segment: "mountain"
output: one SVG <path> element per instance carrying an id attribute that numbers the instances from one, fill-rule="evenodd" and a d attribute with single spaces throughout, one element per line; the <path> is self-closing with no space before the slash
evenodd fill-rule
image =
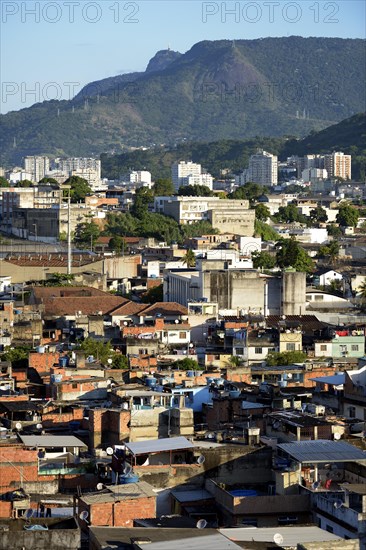
<path id="1" fill-rule="evenodd" d="M 73 100 L 44 102 L 0 117 L 0 164 L 18 162 L 27 154 L 95 156 L 103 152 L 120 152 L 129 147 L 174 144 L 184 141 L 212 141 L 222 139 L 242 139 L 257 136 L 289 135 L 299 137 L 307 135 L 312 130 L 317 131 L 365 109 L 365 41 L 360 39 L 316 38 L 291 37 L 253 40 L 224 40 L 199 42 L 183 55 L 169 50 L 158 52 L 150 62 L 146 71 L 113 77 L 88 84 Z"/>
<path id="2" fill-rule="evenodd" d="M 301 156 L 306 154 L 331 152 L 337 150 L 352 155 L 352 178 L 365 180 L 366 168 L 366 113 L 360 113 L 318 132 L 314 132 L 302 139 L 288 138 L 256 138 L 248 140 L 223 140 L 207 143 L 185 143 L 172 147 L 158 147 L 145 150 L 138 150 L 117 155 L 101 154 L 103 176 L 111 179 L 118 178 L 130 169 L 140 170 L 148 169 L 152 172 L 153 178 L 165 177 L 169 178 L 171 174 L 171 165 L 175 162 L 181 160 L 192 160 L 199 163 L 215 176 L 219 178 L 221 170 L 229 169 L 233 172 L 238 172 L 247 166 L 249 158 L 258 148 L 266 150 L 278 155 L 281 160 L 285 160 L 289 156 L 295 154 Z"/>

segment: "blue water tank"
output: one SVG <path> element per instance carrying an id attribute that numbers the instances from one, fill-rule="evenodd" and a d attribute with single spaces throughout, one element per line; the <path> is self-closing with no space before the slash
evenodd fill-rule
<path id="1" fill-rule="evenodd" d="M 244 489 L 236 489 L 230 491 L 230 494 L 235 497 L 246 497 L 257 496 L 257 492 L 256 490 Z"/>
<path id="2" fill-rule="evenodd" d="M 157 384 L 157 379 L 153 377 L 147 377 L 145 380 L 147 386 L 150 387 L 155 387 Z"/>
<path id="3" fill-rule="evenodd" d="M 187 374 L 187 377 L 194 377 L 195 373 L 194 371 L 190 370 L 188 370 L 186 374 Z"/>
<path id="4" fill-rule="evenodd" d="M 60 367 L 67 367 L 69 363 L 69 357 L 66 355 L 59 357 L 59 363 Z"/>
<path id="5" fill-rule="evenodd" d="M 239 397 L 241 392 L 239 391 L 241 390 L 230 390 L 229 393 L 229 397 L 234 398 L 235 398 Z"/>
<path id="6" fill-rule="evenodd" d="M 119 483 L 122 484 L 126 484 L 135 483 L 139 481 L 139 476 L 135 474 L 131 473 L 127 474 L 124 474 L 119 476 Z"/>

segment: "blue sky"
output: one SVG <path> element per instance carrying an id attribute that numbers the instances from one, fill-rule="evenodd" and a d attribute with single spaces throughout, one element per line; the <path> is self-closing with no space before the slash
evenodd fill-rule
<path id="1" fill-rule="evenodd" d="M 1 113 L 26 107 L 34 103 L 48 99 L 69 99 L 88 82 L 127 72 L 144 70 L 149 60 L 157 51 L 169 47 L 183 53 L 188 50 L 198 41 L 224 39 L 249 39 L 270 36 L 287 36 L 291 35 L 351 38 L 365 38 L 365 4 L 363 0 L 317 1 L 300 0 L 296 2 L 281 0 L 245 1 L 233 2 L 189 0 L 163 1 L 148 0 L 140 1 L 100 0 L 95 2 L 86 0 L 28 1 L 2 0 L 0 4 L 1 14 L 0 25 L 1 54 L 0 65 L 1 95 Z"/>

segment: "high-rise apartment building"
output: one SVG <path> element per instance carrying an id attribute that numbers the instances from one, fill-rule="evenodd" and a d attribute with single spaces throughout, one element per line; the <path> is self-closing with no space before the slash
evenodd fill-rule
<path id="1" fill-rule="evenodd" d="M 239 176 L 236 176 L 235 180 L 237 184 L 242 185 L 248 182 L 251 182 L 270 187 L 278 184 L 278 161 L 277 156 L 265 151 L 259 151 L 250 157 L 249 163 L 249 167 L 242 172 Z"/>
<path id="2" fill-rule="evenodd" d="M 201 165 L 193 162 L 180 161 L 173 164 L 171 172 L 172 174 L 172 180 L 175 190 L 178 190 L 181 186 L 194 185 L 203 185 L 207 187 L 212 190 L 213 184 L 213 179 L 211 175 L 207 173 L 203 173 L 202 170 Z"/>
<path id="3" fill-rule="evenodd" d="M 342 152 L 333 152 L 330 154 L 326 154 L 324 157 L 324 167 L 327 171 L 329 177 L 346 179 L 351 179 L 351 155 L 347 155 Z"/>
<path id="4" fill-rule="evenodd" d="M 32 181 L 38 182 L 49 172 L 50 164 L 50 159 L 45 156 L 26 156 L 24 159 L 25 172 L 32 174 Z"/>

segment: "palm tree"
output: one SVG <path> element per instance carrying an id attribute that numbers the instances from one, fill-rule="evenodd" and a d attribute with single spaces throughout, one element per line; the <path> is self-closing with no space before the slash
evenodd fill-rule
<path id="1" fill-rule="evenodd" d="M 360 284 L 359 288 L 360 294 L 359 294 L 362 299 L 365 300 L 366 298 L 366 277 L 363 282 Z"/>
<path id="2" fill-rule="evenodd" d="M 186 253 L 183 257 L 182 259 L 183 263 L 187 265 L 187 267 L 194 267 L 196 263 L 196 258 L 194 253 L 192 249 L 188 249 Z"/>

